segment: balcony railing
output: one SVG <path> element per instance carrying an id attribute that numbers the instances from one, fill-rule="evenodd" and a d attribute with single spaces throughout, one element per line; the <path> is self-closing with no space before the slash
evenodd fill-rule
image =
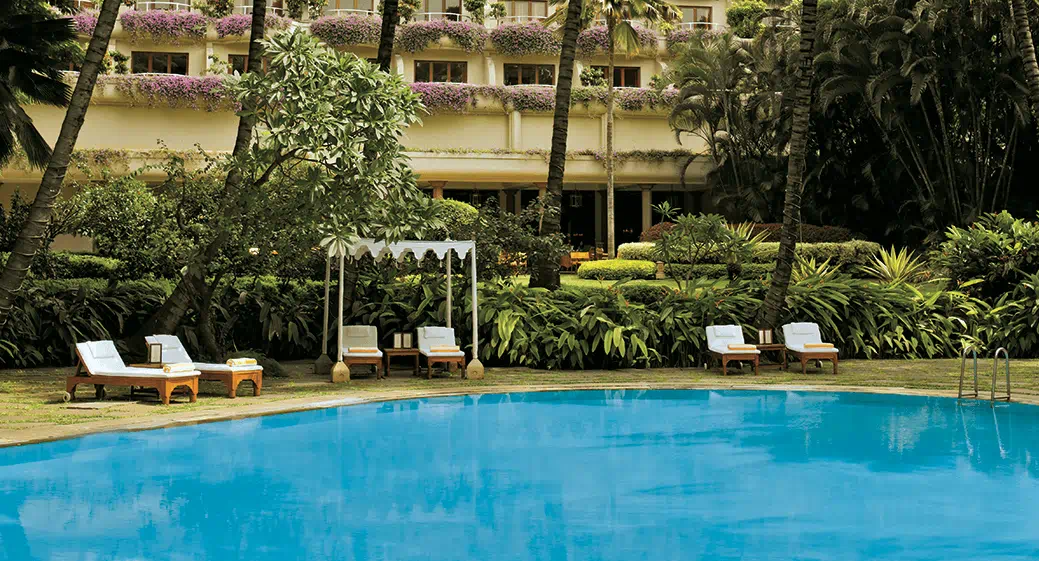
<path id="1" fill-rule="evenodd" d="M 95 9 L 96 5 L 95 1 L 91 0 L 75 0 L 75 5 L 77 9 L 82 10 L 90 10 Z"/>
<path id="2" fill-rule="evenodd" d="M 721 23 L 707 22 L 684 22 L 677 26 L 681 29 L 708 30 L 721 31 L 725 29 L 725 25 Z"/>
<path id="3" fill-rule="evenodd" d="M 519 23 L 538 22 L 547 19 L 547 16 L 537 15 L 510 15 L 502 18 L 501 23 Z"/>
<path id="4" fill-rule="evenodd" d="M 239 6 L 235 6 L 234 13 L 249 15 L 253 14 L 252 13 L 252 5 L 241 5 Z M 276 7 L 268 4 L 267 9 L 267 13 L 271 14 L 280 15 L 284 15 L 284 9 L 280 7 Z"/>
<path id="5" fill-rule="evenodd" d="M 357 9 L 334 9 L 326 8 L 323 13 L 323 15 L 330 16 L 348 16 L 352 15 L 369 17 L 372 16 L 379 15 L 379 13 L 373 10 Z"/>
<path id="6" fill-rule="evenodd" d="M 414 21 L 436 21 L 440 20 L 453 21 L 471 21 L 471 18 L 467 15 L 460 14 L 455 12 L 416 12 L 413 17 Z"/>
<path id="7" fill-rule="evenodd" d="M 190 2 L 178 2 L 162 0 L 155 0 L 151 1 L 139 1 L 135 3 L 135 10 L 140 11 L 162 10 L 179 11 L 190 11 L 191 7 Z"/>

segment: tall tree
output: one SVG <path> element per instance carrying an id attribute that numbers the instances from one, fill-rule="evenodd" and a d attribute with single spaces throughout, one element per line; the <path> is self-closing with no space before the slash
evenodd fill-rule
<path id="1" fill-rule="evenodd" d="M 117 0 L 104 0 L 84 60 L 53 150 L 49 153 L 39 152 L 38 135 L 17 103 L 11 104 L 16 90 L 32 98 L 56 100 L 62 91 L 67 97 L 67 87 L 63 90 L 53 83 L 45 70 L 31 65 L 40 64 L 39 53 L 33 46 L 38 41 L 62 35 L 51 23 L 44 22 L 18 27 L 18 20 L 8 20 L 5 37 L 0 37 L 0 70 L 4 71 L 0 83 L 0 101 L 3 105 L 1 114 L 9 123 L 13 114 L 17 138 L 24 143 L 30 159 L 39 165 L 46 160 L 46 168 L 26 221 L 21 230 L 0 277 L 0 325 L 5 323 L 10 313 L 15 295 L 20 288 L 37 253 L 42 247 L 79 133 L 82 127 L 121 2 Z M 20 30 L 28 33 L 22 36 L 11 33 Z M 12 127 L 0 127 L 9 135 Z M 70 30 L 70 21 L 66 19 L 63 24 Z M 3 147 L 0 143 L 0 162 Z"/>
<path id="2" fill-rule="evenodd" d="M 1039 115 L 1039 64 L 1037 60 L 1031 31 L 1028 11 L 1025 0 L 1010 0 L 1017 42 L 1023 61 L 1025 78 L 1028 88 L 1033 115 Z"/>
<path id="3" fill-rule="evenodd" d="M 568 4 L 562 35 L 562 44 L 560 56 L 553 121 L 552 136 L 546 192 L 548 201 L 543 201 L 557 211 L 560 207 L 562 198 L 562 189 L 565 170 L 570 102 L 577 39 L 580 33 L 582 16 L 582 0 L 571 0 Z M 554 290 L 560 286 L 559 264 L 556 260 L 539 257 L 536 261 L 530 280 L 530 286 L 548 288 Z M 542 224 L 541 233 L 547 237 L 561 232 L 561 212 L 547 212 Z"/>
<path id="4" fill-rule="evenodd" d="M 394 39 L 396 26 L 399 24 L 399 0 L 382 0 L 382 24 L 380 36 L 380 40 L 377 55 L 377 62 L 381 70 L 385 72 L 390 72 Z"/>
<path id="5" fill-rule="evenodd" d="M 800 218 L 806 151 L 809 129 L 814 71 L 814 54 L 817 0 L 803 0 L 801 9 L 799 71 L 794 103 L 789 148 L 789 155 L 782 226 L 777 262 L 770 286 L 758 316 L 758 327 L 775 327 L 784 308 L 794 262 Z"/>
<path id="6" fill-rule="evenodd" d="M 206 280 L 207 267 L 217 256 L 230 237 L 228 229 L 219 227 L 212 230 L 217 233 L 206 246 L 188 263 L 185 273 L 170 296 L 164 303 L 142 326 L 139 332 L 140 337 L 156 333 L 172 333 L 195 303 L 211 295 Z M 262 69 L 263 48 L 262 41 L 264 34 L 267 4 L 265 0 L 253 0 L 247 64 L 247 73 L 259 73 Z M 233 221 L 237 215 L 239 199 L 243 178 L 240 166 L 230 165 L 224 183 L 224 195 L 220 213 L 222 221 Z M 240 115 L 234 147 L 230 159 L 235 162 L 241 162 L 247 158 L 255 123 L 255 115 L 250 111 L 243 111 Z"/>

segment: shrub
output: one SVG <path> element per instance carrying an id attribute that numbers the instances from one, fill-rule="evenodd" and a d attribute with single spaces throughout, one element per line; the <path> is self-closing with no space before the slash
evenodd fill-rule
<path id="1" fill-rule="evenodd" d="M 851 241 L 855 238 L 848 229 L 834 226 L 820 226 L 801 224 L 798 241 L 800 243 L 844 242 Z M 765 238 L 761 241 L 770 242 L 778 242 L 782 226 L 780 223 L 753 223 L 752 228 L 753 235 L 765 234 Z M 673 222 L 663 221 L 654 225 L 640 235 L 640 241 L 647 242 L 659 240 L 663 232 L 673 227 Z"/>
<path id="2" fill-rule="evenodd" d="M 114 84 L 117 91 L 128 99 L 132 105 L 141 105 L 151 107 L 167 106 L 174 108 L 187 108 L 211 111 L 232 108 L 232 101 L 226 94 L 224 83 L 225 78 L 220 76 L 144 75 L 129 75 L 127 76 L 107 76 L 99 79 L 99 83 Z"/>
<path id="3" fill-rule="evenodd" d="M 932 262 L 944 272 L 950 279 L 959 284 L 975 279 L 983 280 L 973 290 L 991 301 L 1010 291 L 1027 276 L 1039 272 L 1039 224 L 1015 218 L 1005 211 L 997 214 L 984 214 L 968 228 L 950 227 L 945 234 L 946 238 L 932 255 Z"/>
<path id="4" fill-rule="evenodd" d="M 580 279 L 610 280 L 631 279 L 655 279 L 656 264 L 651 261 L 628 260 L 622 259 L 611 259 L 613 260 L 591 261 L 580 264 L 577 274 Z"/>
<path id="5" fill-rule="evenodd" d="M 640 242 L 654 242 L 659 240 L 666 231 L 674 227 L 674 222 L 664 221 L 655 224 L 640 234 Z"/>
<path id="6" fill-rule="evenodd" d="M 605 88 L 608 86 L 604 73 L 601 69 L 594 67 L 586 67 L 581 70 L 580 77 L 580 81 L 581 85 L 587 87 Z"/>
<path id="7" fill-rule="evenodd" d="M 31 266 L 30 273 L 34 279 L 108 279 L 115 278 L 124 266 L 121 260 L 96 255 L 65 252 L 38 252 Z M 0 263 L 5 263 L 10 253 L 4 252 L 0 254 Z"/>
<path id="8" fill-rule="evenodd" d="M 220 38 L 232 36 L 245 36 L 250 32 L 252 19 L 251 15 L 241 14 L 235 14 L 222 17 L 215 22 L 215 30 Z M 265 31 L 286 29 L 291 23 L 289 19 L 273 14 L 268 14 L 265 19 Z M 314 32 L 313 27 L 310 31 Z"/>
<path id="9" fill-rule="evenodd" d="M 768 11 L 769 7 L 763 0 L 737 0 L 725 11 L 728 25 L 738 37 L 751 38 L 755 37 L 761 28 L 761 21 Z"/>
<path id="10" fill-rule="evenodd" d="M 504 56 L 553 55 L 558 54 L 561 46 L 560 40 L 553 30 L 537 22 L 531 22 L 522 24 L 504 24 L 491 31 L 490 40 L 493 47 Z"/>
<path id="11" fill-rule="evenodd" d="M 699 264 L 695 265 L 681 264 L 671 264 L 666 266 L 666 271 L 672 276 L 677 276 L 681 278 L 720 279 L 729 278 L 729 266 L 722 264 Z M 772 273 L 775 267 L 775 263 L 751 263 L 743 265 L 741 272 L 741 278 L 761 278 Z"/>
<path id="12" fill-rule="evenodd" d="M 609 35 L 605 26 L 596 26 L 583 30 L 578 37 L 577 44 L 577 49 L 579 53 L 586 55 L 596 54 L 607 50 L 609 43 Z M 655 49 L 657 45 L 657 36 L 654 31 L 638 25 L 633 25 L 637 40 L 640 49 Z"/>
<path id="13" fill-rule="evenodd" d="M 486 14 L 485 15 L 486 0 L 463 0 L 463 6 L 474 22 L 483 26 L 485 20 Z"/>
<path id="14" fill-rule="evenodd" d="M 213 18 L 223 18 L 231 14 L 234 8 L 234 0 L 204 0 L 200 7 L 201 12 L 207 16 Z"/>
<path id="15" fill-rule="evenodd" d="M 441 199 L 433 201 L 437 217 L 441 219 L 445 225 L 444 231 L 434 234 L 439 238 L 450 237 L 457 240 L 471 239 L 473 227 L 479 216 L 479 211 L 469 203 L 448 199 Z"/>
<path id="16" fill-rule="evenodd" d="M 97 23 L 98 13 L 93 11 L 88 11 L 84 10 L 77 13 L 73 16 L 73 22 L 77 33 L 83 35 L 92 36 Z"/>
<path id="17" fill-rule="evenodd" d="M 395 41 L 398 47 L 405 52 L 414 53 L 421 52 L 444 37 L 448 38 L 465 51 L 469 53 L 482 52 L 485 47 L 488 34 L 485 27 L 468 22 L 458 21 L 437 20 L 431 21 L 409 23 L 398 27 L 396 34 Z"/>
<path id="18" fill-rule="evenodd" d="M 617 247 L 617 256 L 619 259 L 655 261 L 658 257 L 655 252 L 656 243 L 647 242 L 634 242 L 622 244 Z"/>
<path id="19" fill-rule="evenodd" d="M 380 38 L 382 18 L 357 15 L 350 15 L 343 17 L 323 17 L 311 23 L 310 32 L 331 46 L 346 46 L 368 44 L 377 44 Z"/>
<path id="20" fill-rule="evenodd" d="M 864 241 L 852 241 L 841 243 L 799 243 L 796 247 L 797 254 L 805 258 L 820 261 L 830 260 L 833 265 L 846 266 L 865 266 L 873 264 L 873 258 L 881 249 L 880 244 Z M 618 257 L 626 259 L 636 259 L 655 260 L 655 242 L 622 243 L 617 249 Z M 752 249 L 751 263 L 770 263 L 775 261 L 778 255 L 779 242 L 763 242 Z M 709 256 L 706 262 L 715 264 L 721 261 L 715 256 Z"/>
<path id="21" fill-rule="evenodd" d="M 119 20 L 123 28 L 130 36 L 132 41 L 149 41 L 160 43 L 198 42 L 204 40 L 208 24 L 208 18 L 200 13 L 183 11 L 155 10 L 144 11 L 128 10 L 119 15 Z"/>

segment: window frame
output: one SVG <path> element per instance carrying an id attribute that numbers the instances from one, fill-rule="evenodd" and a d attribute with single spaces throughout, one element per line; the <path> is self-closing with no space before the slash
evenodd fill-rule
<path id="1" fill-rule="evenodd" d="M 551 64 L 527 63 L 505 63 L 503 66 L 503 82 L 504 86 L 524 85 L 555 86 L 557 78 L 555 65 Z M 520 83 L 515 84 L 510 84 L 504 83 L 507 79 L 509 67 L 518 67 Z M 540 72 L 542 68 L 547 68 L 551 69 L 552 79 L 551 83 L 540 83 Z M 534 73 L 534 82 L 531 84 L 523 84 L 524 67 L 526 67 Z"/>
<path id="2" fill-rule="evenodd" d="M 614 66 L 614 71 L 615 73 L 612 82 L 614 88 L 641 88 L 641 67 L 637 66 Z M 625 74 L 624 70 L 634 70 L 637 83 L 637 85 L 626 85 L 624 80 Z M 591 67 L 602 71 L 604 78 L 608 73 L 609 65 L 596 65 Z M 617 82 L 617 73 L 620 72 L 620 86 Z"/>
<path id="3" fill-rule="evenodd" d="M 713 6 L 693 5 L 678 6 L 683 15 L 683 24 L 693 24 L 694 29 L 698 25 L 702 25 L 706 24 L 709 28 L 714 23 L 713 16 Z M 707 21 L 702 21 L 695 18 L 698 10 L 707 10 Z M 693 19 L 690 21 L 685 21 L 684 17 L 686 8 L 693 11 Z"/>
<path id="4" fill-rule="evenodd" d="M 190 75 L 190 58 L 189 53 L 185 52 L 140 51 L 132 51 L 130 59 L 130 73 L 133 74 L 147 73 L 156 74 Z M 171 72 L 172 66 L 172 57 L 182 55 L 184 58 L 184 74 Z M 146 55 L 148 62 L 146 72 L 135 72 L 134 58 L 140 55 Z M 155 56 L 165 56 L 166 60 L 166 71 L 156 71 L 154 67 Z"/>
<path id="5" fill-rule="evenodd" d="M 543 5 L 544 9 L 544 16 L 540 17 L 547 17 L 549 14 L 549 4 L 548 0 L 509 0 L 506 2 L 507 11 L 507 15 L 514 18 L 521 17 L 530 18 L 539 16 L 533 12 L 535 5 Z M 517 14 L 515 7 L 521 4 L 526 4 L 528 11 L 526 14 Z"/>
<path id="6" fill-rule="evenodd" d="M 468 83 L 468 65 L 467 61 L 452 61 L 434 60 L 415 60 L 413 65 L 414 73 L 414 82 L 419 83 Z M 447 66 L 447 81 L 441 82 L 432 79 L 435 74 L 434 65 L 443 64 Z M 452 76 L 451 69 L 454 64 L 463 64 L 463 73 L 461 81 L 456 81 L 452 80 Z M 429 64 L 429 72 L 426 80 L 419 80 L 419 64 Z"/>

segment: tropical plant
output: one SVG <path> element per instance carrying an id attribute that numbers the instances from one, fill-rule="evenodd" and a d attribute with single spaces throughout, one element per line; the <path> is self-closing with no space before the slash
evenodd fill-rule
<path id="1" fill-rule="evenodd" d="M 47 72 L 49 66 L 39 67 L 34 64 L 47 60 L 39 55 L 48 51 L 51 40 L 68 37 L 72 31 L 67 19 L 59 27 L 49 22 L 34 22 L 34 16 L 12 14 L 1 19 L 8 27 L 0 27 L 5 35 L 0 42 L 0 57 L 8 66 L 2 69 L 4 78 L 0 79 L 0 102 L 8 123 L 21 123 L 14 128 L 22 146 L 33 145 L 25 149 L 30 161 L 40 165 L 46 160 L 46 168 L 27 218 L 0 275 L 0 326 L 6 322 L 14 301 L 14 296 L 21 286 L 37 252 L 42 248 L 75 144 L 94 90 L 118 12 L 119 0 L 104 0 L 74 89 L 53 151 L 38 151 L 46 144 L 32 126 L 14 96 L 16 91 L 33 98 L 54 101 L 67 98 L 68 87 L 63 83 L 59 87 Z M 0 163 L 11 154 L 10 146 L 13 142 L 11 127 L 0 127 Z"/>
<path id="2" fill-rule="evenodd" d="M 660 240 L 654 244 L 655 260 L 665 263 L 665 271 L 675 282 L 680 291 L 688 291 L 694 269 L 674 266 L 680 264 L 698 265 L 708 263 L 725 263 L 731 281 L 739 278 L 743 263 L 750 262 L 755 248 L 760 243 L 761 237 L 752 235 L 750 226 L 730 227 L 721 215 L 688 214 L 680 215 L 667 201 L 653 208 L 664 219 L 675 224 L 672 228 L 662 233 Z"/>
<path id="3" fill-rule="evenodd" d="M 640 21 L 651 25 L 680 19 L 681 15 L 677 7 L 665 0 L 585 0 L 582 7 L 582 22 L 605 20 L 606 28 L 607 73 L 608 92 L 606 102 L 606 189 L 607 253 L 612 259 L 616 251 L 615 229 L 614 174 L 614 110 L 615 90 L 613 86 L 616 54 L 618 50 L 627 54 L 638 53 L 645 43 L 639 27 L 631 22 Z M 545 21 L 550 24 L 559 22 L 566 11 L 558 10 Z M 552 0 L 555 5 L 565 5 L 567 0 Z"/>
<path id="4" fill-rule="evenodd" d="M 818 279 L 824 281 L 831 279 L 840 272 L 839 266 L 831 265 L 829 257 L 820 263 L 815 257 L 807 258 L 799 254 L 791 274 L 792 283 L 799 283 L 804 282 L 810 279 Z"/>
<path id="5" fill-rule="evenodd" d="M 298 21 L 302 19 L 306 5 L 306 0 L 285 0 L 286 14 L 288 18 Z"/>
<path id="6" fill-rule="evenodd" d="M 605 75 L 601 69 L 594 67 L 587 67 L 582 69 L 580 76 L 581 85 L 587 87 L 606 88 L 607 86 Z"/>
<path id="7" fill-rule="evenodd" d="M 816 0 L 802 0 L 800 34 L 800 68 L 793 105 L 783 215 L 783 227 L 781 231 L 777 261 L 771 284 L 759 312 L 757 326 L 775 327 L 785 305 L 797 243 L 797 233 L 801 218 L 801 200 L 804 187 L 803 178 L 809 130 L 814 69 L 813 63 L 817 4 Z"/>
<path id="8" fill-rule="evenodd" d="M 307 0 L 307 5 L 308 17 L 313 20 L 322 16 L 324 11 L 328 4 L 328 0 Z"/>
<path id="9" fill-rule="evenodd" d="M 762 20 L 769 10 L 769 6 L 762 0 L 736 0 L 726 10 L 726 19 L 728 27 L 738 36 L 744 38 L 754 38 L 762 28 Z"/>
<path id="10" fill-rule="evenodd" d="M 913 282 L 919 279 L 926 272 L 926 263 L 913 252 L 906 248 L 898 250 L 891 246 L 890 250 L 881 249 L 873 258 L 870 266 L 864 267 L 865 272 L 880 282 L 888 284 L 899 284 Z"/>
<path id="11" fill-rule="evenodd" d="M 463 6 L 466 12 L 475 23 L 483 25 L 485 20 L 486 14 L 485 8 L 487 4 L 486 0 L 463 0 Z"/>
<path id="12" fill-rule="evenodd" d="M 501 1 L 496 1 L 491 4 L 489 13 L 490 17 L 494 18 L 499 23 L 504 20 L 507 15 L 507 7 L 505 3 Z"/>
<path id="13" fill-rule="evenodd" d="M 1007 212 L 983 215 L 968 228 L 950 227 L 945 231 L 945 239 L 932 254 L 931 261 L 941 274 L 960 286 L 977 278 L 982 281 L 973 290 L 990 302 L 1011 291 L 1024 277 L 1039 273 L 1039 226 L 1033 221 L 1016 219 Z"/>
<path id="14" fill-rule="evenodd" d="M 585 0 L 569 0 L 566 10 L 557 10 L 555 14 L 565 13 L 565 18 L 563 22 L 558 74 L 556 83 L 551 146 L 551 151 L 549 156 L 546 192 L 543 203 L 555 210 L 561 210 L 563 181 L 565 172 L 567 139 L 576 43 L 581 27 Z M 559 270 L 559 263 L 545 256 L 531 255 L 530 259 L 532 276 L 530 286 L 546 288 L 554 290 L 560 287 Z M 550 212 L 540 223 L 540 233 L 548 238 L 561 232 L 561 212 Z"/>

